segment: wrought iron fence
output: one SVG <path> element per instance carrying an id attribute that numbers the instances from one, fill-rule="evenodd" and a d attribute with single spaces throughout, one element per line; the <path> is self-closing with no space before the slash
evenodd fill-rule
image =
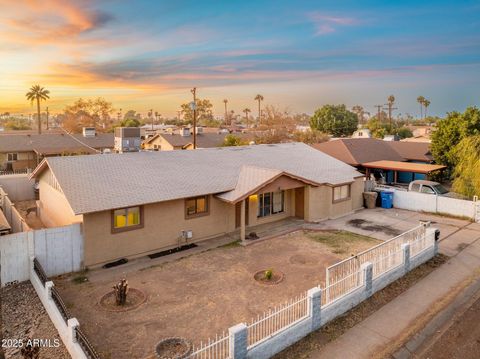
<path id="1" fill-rule="evenodd" d="M 51 290 L 52 299 L 54 302 L 61 315 L 65 322 L 66 323 L 71 317 L 65 304 L 59 293 L 55 287 L 52 287 Z"/>
<path id="2" fill-rule="evenodd" d="M 222 336 L 216 336 L 215 339 L 210 339 L 205 342 L 201 342 L 200 345 L 194 347 L 192 353 L 188 358 L 191 359 L 228 359 L 230 354 L 230 342 L 228 333 L 222 333 Z"/>
<path id="3" fill-rule="evenodd" d="M 288 327 L 293 325 L 309 316 L 309 299 L 306 292 L 303 294 L 289 301 L 284 304 L 274 308 L 260 316 L 253 319 L 251 323 L 247 326 L 248 330 L 248 346 L 251 347 L 258 344 Z"/>
<path id="4" fill-rule="evenodd" d="M 38 258 L 34 258 L 33 262 L 34 266 L 34 270 L 40 280 L 43 285 L 44 287 L 45 285 L 45 284 L 48 280 L 48 278 L 43 268 L 37 259 Z"/>
<path id="5" fill-rule="evenodd" d="M 76 339 L 78 343 L 87 357 L 87 358 L 92 359 L 100 359 L 100 357 L 92 345 L 89 341 L 87 337 L 81 330 L 78 326 L 75 329 L 75 333 Z"/>

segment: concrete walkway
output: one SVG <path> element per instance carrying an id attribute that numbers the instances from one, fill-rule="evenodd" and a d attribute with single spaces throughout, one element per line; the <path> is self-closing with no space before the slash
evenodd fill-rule
<path id="1" fill-rule="evenodd" d="M 320 350 L 312 353 L 308 358 L 380 358 L 389 357 L 390 353 L 395 351 L 414 334 L 423 328 L 436 314 L 450 303 L 469 285 L 480 278 L 480 225 L 463 223 L 440 242 L 440 252 L 451 256 L 450 260 L 389 303 L 345 333 L 340 337 Z M 404 352 L 400 357 L 410 357 L 408 352 Z"/>

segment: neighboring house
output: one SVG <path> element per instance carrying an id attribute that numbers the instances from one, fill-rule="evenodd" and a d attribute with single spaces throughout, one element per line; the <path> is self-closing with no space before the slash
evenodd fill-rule
<path id="1" fill-rule="evenodd" d="M 377 179 L 381 179 L 387 183 L 408 183 L 413 180 L 420 179 L 426 179 L 429 173 L 443 169 L 445 167 L 432 166 L 433 158 L 429 150 L 429 144 L 425 143 L 412 143 L 396 141 L 384 141 L 372 138 L 368 139 L 353 138 L 345 138 L 313 145 L 313 147 L 346 163 L 355 167 L 363 173 L 373 173 Z M 402 164 L 402 162 L 413 162 L 426 165 L 421 166 Z"/>
<path id="2" fill-rule="evenodd" d="M 413 136 L 412 137 L 401 140 L 401 141 L 408 142 L 417 142 L 430 143 L 431 141 L 431 135 L 434 129 L 434 126 L 413 126 L 411 125 L 407 127 L 412 131 Z"/>
<path id="3" fill-rule="evenodd" d="M 106 134 L 95 134 L 85 136 L 81 134 L 77 134 L 71 135 L 63 133 L 50 133 L 46 134 L 4 134 L 0 135 L 0 170 L 12 171 L 28 169 L 34 169 L 44 157 L 64 155 L 97 153 L 106 149 L 113 149 L 114 145 L 114 135 L 110 133 Z"/>
<path id="4" fill-rule="evenodd" d="M 48 226 L 61 226 L 81 221 L 84 239 L 84 260 L 86 266 L 98 265 L 122 258 L 136 257 L 175 247 L 182 243 L 182 232 L 191 230 L 193 242 L 229 233 L 238 234 L 243 238 L 258 225 L 293 217 L 314 221 L 341 216 L 363 207 L 364 176 L 353 168 L 302 143 L 229 147 L 189 151 L 143 152 L 135 153 L 46 158 L 31 175 L 39 182 L 38 210 L 43 223 Z"/>
<path id="5" fill-rule="evenodd" d="M 190 128 L 184 128 L 174 133 L 166 133 L 162 134 L 158 133 L 146 140 L 143 145 L 145 150 L 163 151 L 180 150 L 186 150 L 193 149 L 193 135 Z M 229 133 L 228 131 L 220 133 L 206 132 L 200 131 L 202 132 L 197 133 L 197 148 L 209 148 L 220 147 L 224 142 L 225 138 Z M 240 133 L 234 133 L 235 136 L 244 137 L 246 136 Z"/>
<path id="6" fill-rule="evenodd" d="M 360 128 L 353 133 L 351 137 L 354 138 L 372 138 L 372 136 L 370 130 L 366 128 Z"/>

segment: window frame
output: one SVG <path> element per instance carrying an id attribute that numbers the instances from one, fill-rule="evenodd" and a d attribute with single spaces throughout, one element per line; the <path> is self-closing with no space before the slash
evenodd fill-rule
<path id="1" fill-rule="evenodd" d="M 144 206 L 138 205 L 140 206 L 132 206 L 113 209 L 111 211 L 111 232 L 112 234 L 130 231 L 140 229 L 144 227 Z M 115 211 L 122 210 L 127 210 L 127 217 L 128 215 L 128 209 L 133 208 L 134 208 L 137 207 L 139 208 L 140 223 L 139 224 L 121 227 L 115 227 Z"/>
<path id="2" fill-rule="evenodd" d="M 337 186 L 333 186 L 332 189 L 332 202 L 333 204 L 342 202 L 347 201 L 351 199 L 351 183 L 347 183 L 349 184 L 342 184 Z M 348 194 L 346 197 L 342 197 L 338 199 L 335 199 L 335 188 L 340 188 L 345 186 L 349 187 L 348 188 Z M 340 190 L 341 192 L 341 189 Z"/>
<path id="3" fill-rule="evenodd" d="M 257 218 L 265 218 L 276 215 L 280 214 L 285 213 L 285 190 L 281 190 L 283 191 L 269 192 L 261 193 L 256 196 L 258 196 L 258 200 L 257 202 L 258 206 L 257 211 Z M 280 193 L 281 195 L 281 209 L 280 211 L 274 212 L 274 199 L 275 193 Z M 269 209 L 268 214 L 264 215 L 263 213 L 264 213 L 263 209 L 266 208 L 264 204 L 264 199 L 265 195 L 268 195 L 269 199 Z"/>
<path id="4" fill-rule="evenodd" d="M 207 216 L 210 214 L 210 196 L 208 195 L 200 195 L 202 196 L 197 196 L 193 197 L 185 198 L 184 205 L 184 211 L 185 219 L 191 219 L 200 217 Z M 195 200 L 195 206 L 197 209 L 197 200 L 201 198 L 205 198 L 205 202 L 206 210 L 202 212 L 198 213 L 196 208 L 196 212 L 193 214 L 188 214 L 188 209 L 187 202 L 193 200 Z"/>
<path id="5" fill-rule="evenodd" d="M 7 153 L 7 162 L 14 162 L 18 161 L 18 153 L 15 153 L 11 152 L 13 153 Z M 10 159 L 9 160 L 10 156 L 15 157 L 15 159 Z"/>

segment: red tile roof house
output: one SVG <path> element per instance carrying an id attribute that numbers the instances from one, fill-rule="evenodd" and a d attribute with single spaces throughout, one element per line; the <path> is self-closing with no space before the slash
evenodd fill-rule
<path id="1" fill-rule="evenodd" d="M 338 139 L 327 142 L 311 145 L 316 149 L 323 152 L 357 168 L 360 172 L 366 172 L 374 170 L 385 172 L 387 183 L 407 183 L 416 179 L 425 179 L 428 174 L 443 169 L 443 166 L 433 165 L 433 157 L 431 154 L 428 143 L 417 143 L 393 141 L 384 141 L 372 138 L 349 138 L 345 139 Z"/>
<path id="2" fill-rule="evenodd" d="M 243 237 L 258 225 L 295 217 L 308 221 L 315 221 L 342 216 L 363 207 L 364 176 L 350 166 L 301 143 L 214 148 L 189 151 L 167 151 L 46 158 L 31 175 L 39 182 L 39 211 L 43 222 L 49 226 L 58 226 L 81 222 L 84 239 L 84 260 L 86 266 L 95 266 L 119 259 L 137 257 L 176 247 L 183 230 L 192 231 L 191 243 L 227 234 Z"/>

